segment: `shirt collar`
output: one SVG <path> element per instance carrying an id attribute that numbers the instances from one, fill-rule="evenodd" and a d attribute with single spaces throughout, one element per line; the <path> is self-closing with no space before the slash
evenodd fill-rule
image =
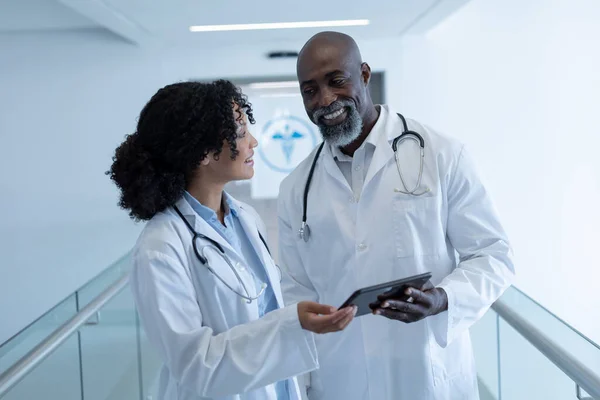
<path id="1" fill-rule="evenodd" d="M 387 112 L 386 108 L 381 106 L 377 106 L 380 111 L 379 116 L 375 124 L 366 139 L 359 148 L 358 150 L 369 147 L 376 148 L 379 137 L 383 134 L 385 134 L 385 121 L 387 118 Z M 330 146 L 331 151 L 335 159 L 339 161 L 352 161 L 352 157 L 343 153 L 338 146 Z"/>
<path id="2" fill-rule="evenodd" d="M 199 202 L 196 198 L 192 196 L 189 192 L 185 191 L 184 196 L 187 201 L 194 211 L 202 218 L 206 221 L 215 220 L 217 219 L 217 215 L 215 211 Z M 238 217 L 239 212 L 238 207 L 234 204 L 230 195 L 224 191 L 223 193 L 222 204 L 224 211 L 225 218 L 227 217 L 231 211 L 232 216 Z"/>
<path id="3" fill-rule="evenodd" d="M 232 214 L 237 218 L 239 214 L 239 210 L 238 205 L 236 205 L 232 198 L 228 193 L 224 191 L 223 194 L 223 203 L 226 216 L 231 211 Z"/>

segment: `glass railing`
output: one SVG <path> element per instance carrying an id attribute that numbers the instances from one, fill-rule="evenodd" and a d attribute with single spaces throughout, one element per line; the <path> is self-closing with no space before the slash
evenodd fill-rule
<path id="1" fill-rule="evenodd" d="M 139 323 L 130 290 L 128 286 L 113 297 L 76 332 L 71 336 L 4 395 L 0 399 L 5 400 L 53 399 L 68 400 L 115 400 L 132 399 L 149 400 L 156 399 L 156 382 L 161 362 L 149 345 Z M 0 376 L 52 333 L 67 322 L 114 283 L 129 273 L 130 259 L 126 257 L 105 271 L 8 342 L 0 346 Z"/>
<path id="2" fill-rule="evenodd" d="M 494 306 L 471 330 L 475 357 L 477 365 L 481 400 L 572 399 L 592 399 L 575 382 L 595 386 L 600 368 L 600 347 L 575 330 L 517 289 L 511 287 Z M 53 400 L 118 400 L 127 399 L 154 400 L 156 396 L 160 360 L 149 344 L 139 322 L 128 285 L 124 290 L 119 290 L 79 329 L 21 379 L 4 395 L 0 394 L 0 400 L 48 399 Z M 25 355 L 29 354 L 55 331 L 92 306 L 108 289 L 129 273 L 130 260 L 127 256 L 79 290 L 14 338 L 0 347 L 0 377 Z M 563 351 L 564 358 L 544 350 L 544 346 Z M 590 372 L 591 379 L 584 379 L 586 371 Z"/>
<path id="3" fill-rule="evenodd" d="M 519 290 L 511 286 L 496 304 L 471 330 L 473 345 L 478 371 L 481 400 L 542 399 L 546 400 L 583 399 L 592 399 L 567 373 L 573 369 L 571 358 L 582 368 L 600 377 L 600 347 Z M 553 362 L 533 344 L 559 349 L 568 357 Z M 534 344 L 525 338 L 514 318 L 522 320 L 538 330 L 540 335 L 532 335 Z"/>
<path id="4" fill-rule="evenodd" d="M 42 363 L 38 366 L 25 378 L 8 392 L 2 399 L 7 400 L 20 400 L 46 398 L 72 400 L 81 399 L 81 392 L 79 348 L 78 337 L 72 336 Z M 0 348 L 0 374 L 4 372 L 49 335 L 77 313 L 76 295 L 72 295 L 36 322 Z"/>

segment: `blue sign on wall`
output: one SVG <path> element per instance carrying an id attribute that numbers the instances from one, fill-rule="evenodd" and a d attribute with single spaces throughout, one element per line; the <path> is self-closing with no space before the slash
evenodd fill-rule
<path id="1" fill-rule="evenodd" d="M 314 126 L 305 120 L 291 115 L 272 118 L 265 125 L 262 131 L 261 140 L 258 149 L 259 154 L 269 168 L 275 171 L 286 173 L 291 172 L 314 148 L 317 144 L 317 137 L 315 133 L 316 126 Z"/>

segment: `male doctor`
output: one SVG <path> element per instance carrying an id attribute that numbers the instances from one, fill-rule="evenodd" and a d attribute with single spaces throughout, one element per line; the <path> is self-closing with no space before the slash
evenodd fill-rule
<path id="1" fill-rule="evenodd" d="M 321 368 L 310 374 L 308 396 L 309 400 L 440 400 L 479 399 L 469 329 L 512 282 L 514 270 L 510 245 L 493 207 L 489 194 L 480 181 L 463 145 L 407 117 L 407 128 L 420 134 L 424 140 L 423 174 L 419 183 L 421 154 L 418 141 L 407 140 L 398 145 L 399 172 L 392 146 L 393 139 L 404 133 L 403 120 L 390 106 L 373 104 L 368 89 L 371 72 L 369 65 L 363 62 L 358 47 L 351 37 L 339 33 L 325 32 L 312 37 L 301 50 L 297 63 L 297 73 L 304 105 L 309 118 L 318 126 L 324 139 L 324 146 L 319 154 L 316 149 L 281 184 L 279 202 L 280 261 L 285 272 L 282 287 L 286 304 L 307 300 L 340 305 L 356 289 L 425 272 L 433 273 L 430 282 L 425 287 L 408 289 L 409 300 L 391 299 L 384 302 L 369 315 L 361 316 L 343 332 L 316 338 Z M 311 232 L 305 239 L 298 233 L 302 226 L 304 190 L 313 161 L 315 165 L 306 203 L 306 220 Z"/>

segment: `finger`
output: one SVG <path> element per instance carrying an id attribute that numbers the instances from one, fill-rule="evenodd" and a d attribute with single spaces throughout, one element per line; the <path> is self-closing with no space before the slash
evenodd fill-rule
<path id="1" fill-rule="evenodd" d="M 380 303 L 388 299 L 397 299 L 404 300 L 407 296 L 405 295 L 405 290 L 411 287 L 405 287 L 407 288 L 402 291 L 393 291 L 389 293 L 387 293 L 381 294 L 377 296 Z"/>
<path id="2" fill-rule="evenodd" d="M 314 302 L 308 302 L 308 305 L 307 310 L 313 313 L 325 315 L 329 315 L 334 313 L 338 310 L 335 307 L 318 303 Z"/>
<path id="3" fill-rule="evenodd" d="M 423 314 L 427 310 L 420 304 L 416 304 L 403 301 L 399 300 L 394 300 L 390 299 L 383 302 L 380 308 L 387 309 L 391 309 L 395 311 L 398 311 L 411 314 Z"/>
<path id="4" fill-rule="evenodd" d="M 332 325 L 328 326 L 324 328 L 324 333 L 335 332 L 343 330 L 353 319 L 355 314 L 356 313 L 352 312 L 341 320 Z"/>
<path id="5" fill-rule="evenodd" d="M 321 334 L 321 333 L 325 333 L 327 327 L 331 325 L 322 319 L 327 318 L 331 319 L 330 316 L 325 317 L 314 314 L 311 314 L 308 318 L 309 324 L 312 328 L 310 329 L 314 332 Z"/>
<path id="6" fill-rule="evenodd" d="M 347 318 L 345 318 L 339 326 L 339 329 L 340 331 L 345 329 L 353 320 L 355 316 L 355 313 L 351 313 Z"/>
<path id="7" fill-rule="evenodd" d="M 336 323 L 344 319 L 347 315 L 352 314 L 353 310 L 351 306 L 346 308 L 342 309 L 328 315 L 320 315 L 314 314 L 309 318 L 311 318 L 311 322 L 322 329 L 328 326 L 334 325 Z"/>
<path id="8" fill-rule="evenodd" d="M 385 317 L 389 319 L 396 320 L 407 323 L 413 322 L 415 319 L 413 315 L 389 309 L 385 309 L 379 308 L 374 313 L 381 316 Z"/>
<path id="9" fill-rule="evenodd" d="M 352 306 L 351 308 L 351 312 L 344 318 L 340 321 L 336 323 L 338 330 L 342 330 L 353 320 L 356 315 L 358 308 L 357 306 Z"/>
<path id="10" fill-rule="evenodd" d="M 399 293 L 397 292 L 399 291 L 391 291 L 378 295 L 378 300 L 383 301 L 387 299 L 404 299 L 407 290 L 412 288 L 418 290 L 420 289 L 423 292 L 433 289 L 434 287 L 430 280 L 428 280 L 419 288 L 418 288 L 411 286 L 407 286 L 403 294 Z"/>
<path id="11" fill-rule="evenodd" d="M 399 296 L 403 296 L 397 293 L 385 294 L 385 293 L 377 296 L 377 297 L 380 303 L 381 302 L 387 299 L 394 298 L 399 298 Z"/>
<path id="12" fill-rule="evenodd" d="M 405 292 L 406 295 L 412 297 L 414 301 L 414 303 L 419 303 L 424 305 L 427 307 L 431 307 L 432 305 L 432 301 L 431 296 L 424 292 L 414 288 L 408 288 Z"/>
<path id="13" fill-rule="evenodd" d="M 332 314 L 336 316 L 332 321 L 333 324 L 336 324 L 343 320 L 349 316 L 353 316 L 355 313 L 356 307 L 348 307 L 341 310 L 340 310 L 334 314 Z"/>

